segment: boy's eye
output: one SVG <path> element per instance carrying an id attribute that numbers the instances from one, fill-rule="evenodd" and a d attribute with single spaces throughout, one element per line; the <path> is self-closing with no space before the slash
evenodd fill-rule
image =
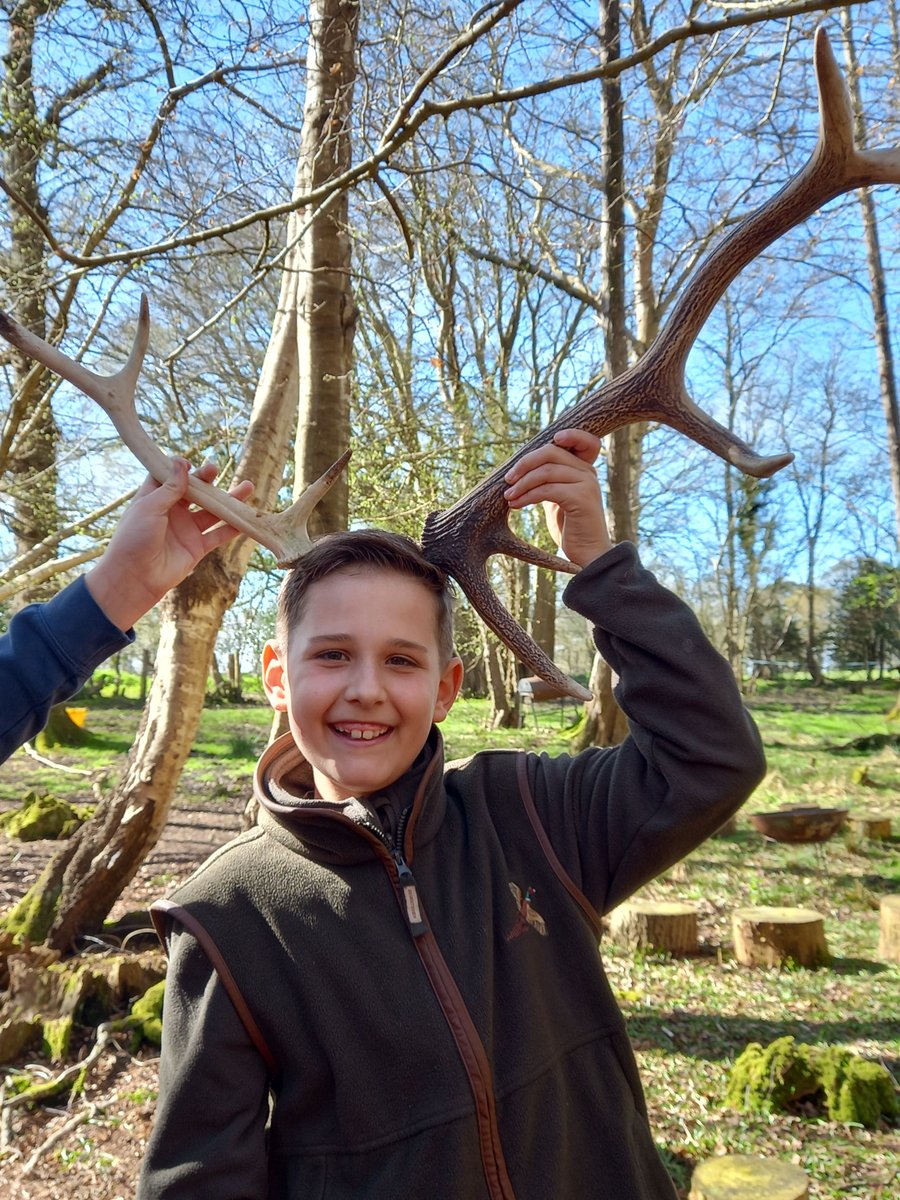
<path id="1" fill-rule="evenodd" d="M 400 655 L 393 655 L 388 661 L 390 665 L 408 667 L 414 667 L 419 666 L 417 662 L 406 656 Z"/>
<path id="2" fill-rule="evenodd" d="M 332 661 L 344 661 L 347 657 L 346 652 L 336 649 L 330 649 L 319 652 L 315 657 L 321 660 Z"/>

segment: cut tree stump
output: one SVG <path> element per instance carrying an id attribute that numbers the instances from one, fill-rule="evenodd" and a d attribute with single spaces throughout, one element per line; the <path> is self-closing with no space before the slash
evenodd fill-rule
<path id="1" fill-rule="evenodd" d="M 890 839 L 892 835 L 892 825 L 891 818 L 875 813 L 849 815 L 847 822 L 852 831 L 862 837 L 872 840 L 883 840 Z"/>
<path id="2" fill-rule="evenodd" d="M 900 894 L 882 896 L 880 903 L 880 922 L 879 957 L 884 960 L 895 962 L 900 962 Z"/>
<path id="3" fill-rule="evenodd" d="M 631 900 L 617 907 L 610 915 L 610 936 L 614 942 L 632 949 L 640 948 L 667 952 L 675 956 L 695 954 L 698 948 L 697 914 L 695 905 L 687 903 L 641 900 Z"/>
<path id="4" fill-rule="evenodd" d="M 775 1160 L 748 1155 L 731 1155 L 711 1159 L 698 1165 L 693 1174 L 688 1200 L 808 1200 L 809 1184 L 807 1174 L 798 1167 Z"/>
<path id="5" fill-rule="evenodd" d="M 829 960 L 824 930 L 824 919 L 817 911 L 801 908 L 760 906 L 737 910 L 731 915 L 735 958 L 743 965 L 754 967 L 776 967 L 790 961 L 799 966 L 812 967 L 821 965 Z"/>

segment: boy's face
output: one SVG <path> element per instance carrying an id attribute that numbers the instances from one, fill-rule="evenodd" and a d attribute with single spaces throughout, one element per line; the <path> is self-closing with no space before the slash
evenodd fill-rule
<path id="1" fill-rule="evenodd" d="M 263 661 L 264 686 L 274 709 L 288 712 L 291 731 L 299 749 L 313 769 L 317 792 L 322 799 L 341 800 L 375 793 L 401 776 L 417 757 L 426 740 L 432 723 L 443 721 L 452 706 L 462 681 L 462 664 L 457 657 L 442 665 L 437 642 L 437 600 L 424 584 L 413 578 L 390 570 L 362 568 L 337 571 L 309 587 L 301 620 L 290 630 L 286 654 L 270 641 L 265 647 Z"/>

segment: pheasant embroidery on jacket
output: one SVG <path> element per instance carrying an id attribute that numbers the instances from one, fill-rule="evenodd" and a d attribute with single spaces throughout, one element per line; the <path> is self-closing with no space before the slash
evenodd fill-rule
<path id="1" fill-rule="evenodd" d="M 532 906 L 532 902 L 536 893 L 534 888 L 529 887 L 524 895 L 519 887 L 513 882 L 509 882 L 509 888 L 518 906 L 518 914 L 515 924 L 506 937 L 506 941 L 511 941 L 520 936 L 530 928 L 535 929 L 542 937 L 547 935 L 546 925 L 543 918 Z"/>

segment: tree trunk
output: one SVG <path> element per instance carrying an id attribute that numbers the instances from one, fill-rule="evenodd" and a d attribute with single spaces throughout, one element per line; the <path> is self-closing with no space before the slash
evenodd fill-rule
<path id="1" fill-rule="evenodd" d="M 556 580 L 555 573 L 540 569 L 535 569 L 536 582 L 532 614 L 532 628 L 531 633 L 534 641 L 547 655 L 552 661 L 555 657 L 556 591 Z"/>
<path id="2" fill-rule="evenodd" d="M 67 951 L 79 934 L 99 925 L 159 838 L 199 722 L 211 655 L 224 612 L 234 600 L 254 546 L 242 537 L 209 557 L 163 603 L 155 678 L 137 737 L 118 785 L 51 863 L 4 923 L 16 934 Z M 255 501 L 264 507 L 273 505 L 281 482 L 297 405 L 299 281 L 313 278 L 299 272 L 300 250 L 295 248 L 287 257 L 276 317 L 256 393 L 243 454 L 235 475 L 256 482 Z M 295 180 L 295 195 L 309 185 L 311 167 L 304 157 L 317 158 L 325 140 L 348 137 L 347 122 L 321 124 L 321 113 L 315 117 L 320 140 L 310 137 L 306 128 Z M 332 75 L 322 46 L 310 46 L 310 61 L 321 75 Z M 288 242 L 297 244 L 303 224 L 302 214 L 293 214 L 288 223 Z M 311 44 L 328 29 L 312 12 L 310 23 Z M 337 373 L 346 380 L 350 364 L 331 359 Z M 349 105 L 352 83 L 348 83 L 345 103 Z M 314 79 L 308 80 L 308 90 L 315 96 Z"/>
<path id="3" fill-rule="evenodd" d="M 342 193 L 319 215 L 303 209 L 297 216 L 304 230 L 298 247 L 297 268 L 300 273 L 298 291 L 299 403 L 295 458 L 295 497 L 323 474 L 346 449 L 350 439 L 350 404 L 352 347 L 357 315 L 350 276 L 351 260 L 347 193 Z M 349 132 L 356 67 L 358 5 L 348 0 L 312 0 L 309 9 L 310 36 L 307 59 L 307 77 L 301 156 L 304 189 L 309 191 L 345 171 L 350 166 L 351 146 Z M 346 472 L 323 499 L 309 524 L 312 535 L 347 528 L 349 491 Z"/>
<path id="4" fill-rule="evenodd" d="M 15 482 L 11 488 L 9 524 L 15 538 L 17 554 L 25 554 L 55 531 L 58 525 L 56 455 L 60 434 L 47 396 L 52 378 L 46 371 L 36 381 L 28 379 L 33 363 L 16 351 L 12 355 L 15 390 L 14 406 L 22 410 L 17 416 L 10 414 L 11 425 L 24 424 L 27 412 L 28 432 L 17 441 L 14 455 L 7 465 Z M 47 142 L 47 126 L 39 117 L 32 73 L 33 52 L 38 20 L 45 15 L 46 6 L 34 0 L 23 0 L 8 14 L 8 40 L 2 91 L 5 130 L 4 177 L 35 213 L 44 213 L 38 176 Z M 16 209 L 9 227 L 9 244 L 4 276 L 18 319 L 24 326 L 41 337 L 46 335 L 47 243 L 38 225 Z M 16 594 L 12 602 L 15 609 L 47 597 L 57 588 L 52 583 L 29 587 Z"/>
<path id="5" fill-rule="evenodd" d="M 615 379 L 628 369 L 625 270 L 624 106 L 619 78 L 605 79 L 602 84 L 602 140 L 604 167 L 603 210 L 605 235 L 602 250 L 602 291 L 607 303 L 607 317 L 604 330 L 607 380 Z M 637 497 L 640 468 L 640 448 L 644 425 L 631 425 L 615 431 L 607 441 L 607 516 L 613 541 L 635 540 Z M 614 698 L 612 669 L 597 654 L 593 664 L 590 687 L 594 697 L 586 706 L 585 718 L 572 744 L 576 752 L 589 746 L 618 744 L 627 732 L 627 723 Z M 601 0 L 601 58 L 607 62 L 618 57 L 620 49 L 620 0 Z"/>
<path id="6" fill-rule="evenodd" d="M 514 700 L 510 699 L 511 692 L 504 668 L 504 664 L 499 644 L 486 627 L 482 626 L 481 631 L 483 646 L 483 659 L 488 686 L 488 694 L 491 704 L 490 728 L 494 729 L 501 728 L 514 728 L 518 723 L 518 698 L 517 693 Z"/>
<path id="7" fill-rule="evenodd" d="M 886 424 L 891 480 L 898 540 L 900 546 L 900 407 L 892 346 L 886 282 L 875 205 L 869 188 L 860 188 L 857 193 L 861 207 L 873 313 L 873 328 L 877 352 L 881 398 Z M 853 41 L 853 19 L 850 9 L 841 9 L 841 21 L 847 66 L 846 75 L 854 110 L 857 142 L 863 148 L 867 143 L 867 131 L 859 89 L 859 67 Z"/>
<path id="8" fill-rule="evenodd" d="M 160 636 L 153 682 L 138 732 L 117 786 L 103 800 L 93 815 L 47 865 L 38 881 L 4 920 L 3 927 L 34 942 L 46 940 L 51 947 L 67 952 L 79 934 L 98 926 L 157 841 L 167 819 L 174 793 L 199 723 L 213 648 L 223 614 L 234 600 L 253 547 L 245 538 L 207 557 L 187 580 L 167 595 L 161 605 Z M 256 494 L 261 505 L 274 502 L 288 449 L 296 393 L 295 276 L 286 270 L 282 290 L 283 307 L 279 308 L 257 391 L 245 451 L 236 474 L 257 480 Z"/>

